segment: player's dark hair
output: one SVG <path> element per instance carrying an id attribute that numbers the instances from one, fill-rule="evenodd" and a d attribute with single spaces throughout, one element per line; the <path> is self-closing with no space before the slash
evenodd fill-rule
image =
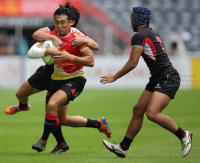
<path id="1" fill-rule="evenodd" d="M 75 19 L 75 24 L 71 27 L 76 27 L 77 23 L 78 24 L 80 17 L 80 13 L 78 9 L 73 6 L 72 6 L 70 2 L 66 2 L 65 7 L 70 9 L 71 12 L 74 13 L 73 18 L 74 21 Z"/>
<path id="2" fill-rule="evenodd" d="M 64 6 L 60 4 L 60 6 L 54 13 L 54 19 L 56 15 L 67 15 L 68 19 L 68 21 L 73 20 L 75 20 L 75 24 L 71 26 L 75 27 L 78 23 L 80 18 L 80 14 L 78 10 L 78 9 L 73 6 L 68 2 L 66 2 L 65 6 Z"/>

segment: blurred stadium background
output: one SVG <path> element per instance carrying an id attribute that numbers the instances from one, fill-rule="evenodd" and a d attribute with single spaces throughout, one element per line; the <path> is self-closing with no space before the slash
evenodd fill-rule
<path id="1" fill-rule="evenodd" d="M 86 33 L 100 45 L 100 51 L 94 52 L 96 64 L 93 68 L 86 68 L 86 73 L 88 80 L 86 87 L 104 88 L 109 86 L 100 86 L 99 81 L 100 77 L 109 73 L 114 73 L 122 67 L 127 60 L 131 50 L 130 41 L 133 34 L 130 23 L 130 16 L 133 6 L 144 6 L 148 8 L 152 11 L 151 22 L 150 26 L 160 35 L 166 46 L 168 54 L 172 61 L 173 65 L 177 68 L 181 75 L 182 83 L 181 88 L 200 88 L 200 4 L 200 0 L 124 0 L 71 0 L 72 4 L 80 10 L 81 18 L 77 27 Z M 35 42 L 32 36 L 33 32 L 40 28 L 53 23 L 53 14 L 60 4 L 65 4 L 66 0 L 0 0 L 0 88 L 5 88 L 18 87 L 43 63 L 42 60 L 33 60 L 27 59 L 26 54 L 28 50 Z M 112 87 L 139 87 L 143 88 L 147 82 L 150 75 L 148 70 L 142 58 L 137 68 L 132 72 L 112 85 Z"/>

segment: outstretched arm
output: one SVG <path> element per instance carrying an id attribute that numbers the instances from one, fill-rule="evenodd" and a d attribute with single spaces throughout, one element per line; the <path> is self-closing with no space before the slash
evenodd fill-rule
<path id="1" fill-rule="evenodd" d="M 136 47 L 133 47 L 131 52 L 130 57 L 126 64 L 125 64 L 123 68 L 114 75 L 108 74 L 110 75 L 106 76 L 101 77 L 100 83 L 101 82 L 103 84 L 110 83 L 115 81 L 119 78 L 120 78 L 129 72 L 137 66 L 141 53 L 142 55 L 143 48 L 138 46 L 134 46 Z"/>
<path id="2" fill-rule="evenodd" d="M 99 45 L 92 39 L 88 37 L 83 37 L 85 38 L 81 37 L 77 37 L 73 39 L 72 40 L 72 44 L 73 48 L 74 48 L 78 46 L 85 45 L 91 49 L 91 50 L 98 51 L 99 49 Z"/>

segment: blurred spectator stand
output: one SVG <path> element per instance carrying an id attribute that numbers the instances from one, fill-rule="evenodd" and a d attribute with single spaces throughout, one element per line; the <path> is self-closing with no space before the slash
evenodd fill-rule
<path id="1" fill-rule="evenodd" d="M 15 52 L 15 46 L 10 43 L 9 41 L 9 37 L 6 31 L 4 30 L 2 31 L 0 31 L 0 55 L 14 54 Z"/>

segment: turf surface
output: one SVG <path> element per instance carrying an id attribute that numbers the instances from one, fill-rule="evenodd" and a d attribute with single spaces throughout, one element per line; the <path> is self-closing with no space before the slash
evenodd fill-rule
<path id="1" fill-rule="evenodd" d="M 142 92 L 142 90 L 90 90 L 86 89 L 75 101 L 70 104 L 69 115 L 80 115 L 87 118 L 93 119 L 97 119 L 102 116 L 106 117 L 113 133 L 112 139 L 108 140 L 104 134 L 100 134 L 97 129 L 63 127 L 63 133 L 71 149 L 65 153 L 59 154 L 49 154 L 56 144 L 56 142 L 51 134 L 46 148 L 44 152 L 38 153 L 30 148 L 31 146 L 38 141 L 42 134 L 44 121 L 45 92 L 39 93 L 30 97 L 31 111 L 21 112 L 14 115 L 6 115 L 3 110 L 7 107 L 18 103 L 15 94 L 16 90 L 0 89 L 0 105 L 1 109 L 0 118 L 0 163 L 60 163 L 64 162 L 73 163 L 127 163 L 131 162 L 140 163 L 197 163 L 200 159 L 200 90 L 179 90 L 175 98 L 163 112 L 171 117 L 183 129 L 192 131 L 194 135 L 193 138 L 192 150 L 186 158 L 182 158 L 181 147 L 179 140 L 174 135 L 151 122 L 145 117 L 142 129 L 133 142 L 125 159 L 119 158 L 104 147 L 102 143 L 103 138 L 109 141 L 115 141 L 119 143 L 123 138 L 132 115 L 132 108 L 136 103 Z"/>

